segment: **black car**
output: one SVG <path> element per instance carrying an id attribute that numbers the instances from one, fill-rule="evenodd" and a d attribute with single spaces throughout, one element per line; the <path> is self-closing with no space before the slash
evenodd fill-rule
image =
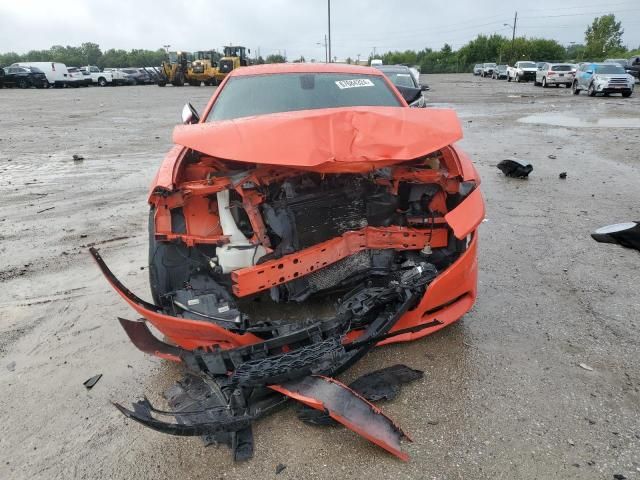
<path id="1" fill-rule="evenodd" d="M 1 66 L 0 68 L 0 88 L 3 88 L 4 84 L 4 74 L 5 76 L 4 70 Z"/>
<path id="2" fill-rule="evenodd" d="M 40 69 L 33 67 L 12 66 L 3 68 L 4 74 L 3 85 L 7 87 L 30 88 L 28 87 L 44 88 L 48 86 L 48 82 L 46 76 Z"/>
<path id="3" fill-rule="evenodd" d="M 409 67 L 402 65 L 374 65 L 375 68 L 383 72 L 386 77 L 403 93 L 403 89 L 408 89 L 425 91 L 429 90 L 429 85 L 419 83 L 417 70 L 415 70 L 416 74 L 414 74 Z M 414 106 L 413 102 L 411 106 L 423 107 L 427 105 L 422 95 Z"/>

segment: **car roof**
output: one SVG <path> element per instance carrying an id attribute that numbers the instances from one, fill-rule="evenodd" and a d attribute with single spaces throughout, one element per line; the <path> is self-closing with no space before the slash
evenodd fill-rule
<path id="1" fill-rule="evenodd" d="M 326 64 L 324 63 L 282 63 L 278 64 L 270 64 L 256 65 L 233 69 L 229 76 L 245 76 L 269 74 L 300 73 L 326 73 L 361 74 L 382 76 L 381 70 L 371 67 L 333 63 Z"/>
<path id="2" fill-rule="evenodd" d="M 385 71 L 390 72 L 396 71 L 401 72 L 406 72 L 411 70 L 408 66 L 400 65 L 379 65 L 375 68 L 378 70 L 385 72 Z"/>

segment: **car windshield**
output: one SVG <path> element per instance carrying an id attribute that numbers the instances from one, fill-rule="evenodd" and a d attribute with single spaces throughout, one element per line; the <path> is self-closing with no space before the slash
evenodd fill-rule
<path id="1" fill-rule="evenodd" d="M 536 64 L 533 62 L 522 62 L 519 64 L 520 68 L 536 68 Z"/>
<path id="2" fill-rule="evenodd" d="M 500 71 L 505 71 L 507 68 L 507 66 L 505 65 L 499 65 L 495 68 Z"/>
<path id="3" fill-rule="evenodd" d="M 624 74 L 625 72 L 624 68 L 619 65 L 615 64 L 609 64 L 607 65 L 596 65 L 595 72 L 601 74 Z"/>
<path id="4" fill-rule="evenodd" d="M 487 67 L 494 67 L 497 65 L 494 63 L 485 63 L 484 66 Z"/>
<path id="5" fill-rule="evenodd" d="M 387 71 L 382 70 L 385 75 L 389 78 L 394 85 L 417 88 L 412 76 L 409 72 Z"/>
<path id="6" fill-rule="evenodd" d="M 288 73 L 231 77 L 218 96 L 206 121 L 227 120 L 251 116 L 282 112 L 315 109 L 360 106 L 402 106 L 401 102 L 382 76 L 372 75 L 332 73 Z"/>
<path id="7" fill-rule="evenodd" d="M 567 71 L 572 71 L 573 67 L 570 65 L 555 65 L 550 69 L 553 71 L 558 71 L 562 72 Z"/>
<path id="8" fill-rule="evenodd" d="M 34 67 L 30 67 L 29 70 L 33 73 L 44 73 L 38 68 Z"/>

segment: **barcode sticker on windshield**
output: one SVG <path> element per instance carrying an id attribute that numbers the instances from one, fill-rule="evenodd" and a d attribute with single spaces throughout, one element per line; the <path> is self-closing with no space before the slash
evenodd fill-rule
<path id="1" fill-rule="evenodd" d="M 360 87 L 366 87 L 375 86 L 373 82 L 369 79 L 350 79 L 348 80 L 343 80 L 335 81 L 336 85 L 341 89 L 355 88 Z"/>

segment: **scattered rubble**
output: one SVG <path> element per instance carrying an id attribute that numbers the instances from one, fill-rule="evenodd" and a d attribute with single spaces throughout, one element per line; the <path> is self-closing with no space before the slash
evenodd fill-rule
<path id="1" fill-rule="evenodd" d="M 101 378 L 103 374 L 98 374 L 94 376 L 85 381 L 83 384 L 88 390 L 94 387 Z"/>
<path id="2" fill-rule="evenodd" d="M 505 159 L 498 164 L 497 168 L 501 170 L 506 176 L 514 178 L 527 178 L 533 169 L 532 165 L 526 162 L 516 159 Z"/>
<path id="3" fill-rule="evenodd" d="M 614 224 L 599 228 L 594 232 L 591 235 L 593 239 L 600 243 L 611 243 L 620 245 L 627 248 L 635 249 L 640 251 L 640 222 L 626 222 L 624 223 Z"/>

